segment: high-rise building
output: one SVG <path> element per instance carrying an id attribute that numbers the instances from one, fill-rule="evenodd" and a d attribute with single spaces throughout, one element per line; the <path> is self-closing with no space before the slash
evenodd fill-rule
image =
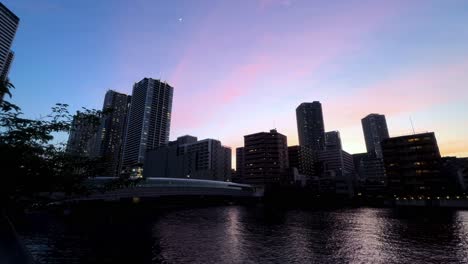
<path id="1" fill-rule="evenodd" d="M 243 179 L 244 183 L 258 185 L 267 185 L 281 183 L 287 175 L 287 171 L 289 166 L 288 157 L 287 138 L 274 129 L 269 132 L 262 132 L 244 136 L 244 160 L 245 164 L 244 169 L 244 175 Z"/>
<path id="2" fill-rule="evenodd" d="M 385 115 L 375 114 L 369 114 L 361 120 L 366 146 L 367 151 L 369 154 L 378 158 L 382 158 L 382 153 L 381 142 L 385 139 L 389 138 L 389 134 L 386 121 Z"/>
<path id="3" fill-rule="evenodd" d="M 315 175 L 314 166 L 314 154 L 312 150 L 306 147 L 298 146 L 289 146 L 288 149 L 289 169 L 292 177 L 291 180 L 293 180 L 295 183 L 300 182 L 302 186 L 310 185 Z"/>
<path id="4" fill-rule="evenodd" d="M 122 162 L 123 167 L 127 172 L 139 171 L 142 167 L 145 159 L 146 151 L 154 149 L 168 144 L 169 138 L 173 93 L 173 87 L 164 82 L 150 78 L 144 78 L 139 82 L 134 84 L 133 89 L 131 103 L 129 110 Z"/>
<path id="5" fill-rule="evenodd" d="M 324 150 L 317 153 L 317 174 L 319 175 L 321 188 L 325 186 L 327 190 L 324 192 L 333 192 L 339 195 L 354 196 L 355 175 L 353 157 L 352 155 L 341 149 L 332 149 L 330 150 Z M 323 182 L 327 182 L 327 184 L 323 184 Z"/>
<path id="6" fill-rule="evenodd" d="M 328 150 L 320 151 L 317 156 L 318 161 L 323 163 L 322 169 L 326 171 L 331 171 L 329 170 L 335 171 L 337 175 L 351 174 L 354 173 L 354 165 L 353 156 L 345 151 L 340 149 L 334 149 Z"/>
<path id="7" fill-rule="evenodd" d="M 7 79 L 8 77 L 9 72 L 14 58 L 14 52 L 12 51 L 10 51 L 8 55 L 7 59 L 3 68 L 3 69 L 0 74 L 0 81 L 3 81 Z"/>
<path id="8" fill-rule="evenodd" d="M 319 151 L 324 149 L 325 145 L 325 140 L 324 123 L 321 102 L 315 101 L 311 103 L 303 103 L 299 105 L 296 109 L 297 126 L 298 128 L 299 142 L 300 146 L 307 147 L 314 151 Z"/>
<path id="9" fill-rule="evenodd" d="M 290 146 L 288 148 L 289 168 L 297 168 L 298 172 L 303 175 L 311 176 L 315 175 L 314 166 L 314 153 L 309 148 L 298 146 Z"/>
<path id="10" fill-rule="evenodd" d="M 1 82 L 6 78 L 13 59 L 13 54 L 11 51 L 12 42 L 13 42 L 19 22 L 19 18 L 5 6 L 0 2 L 0 73 L 2 76 Z"/>
<path id="11" fill-rule="evenodd" d="M 339 131 L 331 131 L 325 133 L 325 149 L 330 150 L 335 150 L 342 149 L 342 145 Z"/>
<path id="12" fill-rule="evenodd" d="M 212 139 L 207 139 L 198 141 L 196 137 L 190 136 L 183 136 L 174 141 L 170 142 L 167 146 L 163 146 L 157 149 L 148 151 L 147 154 L 143 172 L 145 177 L 158 177 L 181 178 L 201 179 L 223 181 L 230 181 L 231 177 L 231 149 L 222 145 L 220 141 Z"/>
<path id="13" fill-rule="evenodd" d="M 122 157 L 123 143 L 127 122 L 127 115 L 130 103 L 131 96 L 111 90 L 106 92 L 103 107 L 103 114 L 100 127 L 97 133 L 97 142 L 98 146 L 96 146 L 97 153 L 94 155 L 102 157 L 104 164 L 104 174 L 108 176 L 118 176 L 120 173 L 120 164 Z"/>
<path id="14" fill-rule="evenodd" d="M 405 195 L 422 194 L 428 194 L 430 195 L 438 193 L 442 194 L 446 192 L 447 179 L 440 172 L 441 158 L 435 134 L 431 132 L 388 138 L 382 141 L 382 148 L 385 167 L 390 194 L 401 194 Z"/>
<path id="15" fill-rule="evenodd" d="M 233 179 L 234 182 L 242 183 L 243 181 L 245 164 L 244 151 L 244 147 L 240 147 L 236 148 L 236 175 Z"/>
<path id="16" fill-rule="evenodd" d="M 66 148 L 66 152 L 72 155 L 83 156 L 92 156 L 95 151 L 95 147 L 96 133 L 98 129 L 99 125 L 97 122 L 96 124 L 90 119 L 95 118 L 87 114 L 78 111 L 75 116 L 74 114 L 69 133 L 69 136 Z"/>

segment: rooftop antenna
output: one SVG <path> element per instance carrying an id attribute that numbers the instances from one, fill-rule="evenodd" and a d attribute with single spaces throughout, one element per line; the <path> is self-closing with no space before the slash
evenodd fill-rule
<path id="1" fill-rule="evenodd" d="M 413 134 L 414 136 L 415 132 L 414 126 L 411 116 L 409 117 L 412 128 Z"/>

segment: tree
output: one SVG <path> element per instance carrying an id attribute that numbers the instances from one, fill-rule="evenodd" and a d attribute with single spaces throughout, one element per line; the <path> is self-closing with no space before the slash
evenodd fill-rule
<path id="1" fill-rule="evenodd" d="M 0 155 L 2 175 L 0 179 L 0 202 L 15 201 L 23 200 L 29 202 L 36 202 L 42 193 L 60 192 L 67 194 L 72 194 L 86 191 L 82 182 L 85 178 L 97 174 L 96 170 L 99 159 L 82 156 L 77 156 L 67 153 L 63 144 L 53 143 L 54 135 L 61 132 L 66 132 L 70 130 L 73 116 L 69 113 L 68 104 L 57 104 L 52 108 L 51 113 L 39 119 L 33 119 L 25 118 L 19 107 L 2 99 L 0 103 Z M 100 122 L 101 111 L 84 109 L 79 114 L 97 130 Z M 9 89 L 14 86 L 8 83 L 2 84 L 1 93 L 11 95 Z"/>
<path id="2" fill-rule="evenodd" d="M 0 84 L 0 102 L 2 102 L 5 94 L 9 95 L 11 98 L 11 89 L 15 88 L 13 84 L 11 83 L 10 82 L 8 78 L 5 78 L 7 79 L 1 81 Z"/>

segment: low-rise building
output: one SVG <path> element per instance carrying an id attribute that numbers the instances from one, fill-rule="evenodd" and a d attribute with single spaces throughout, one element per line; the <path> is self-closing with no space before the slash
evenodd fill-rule
<path id="1" fill-rule="evenodd" d="M 220 141 L 212 139 L 206 139 L 198 141 L 196 137 L 190 136 L 183 136 L 165 146 L 147 152 L 147 161 L 144 166 L 143 175 L 147 177 L 189 178 L 223 181 L 231 181 L 231 149 L 222 145 Z"/>

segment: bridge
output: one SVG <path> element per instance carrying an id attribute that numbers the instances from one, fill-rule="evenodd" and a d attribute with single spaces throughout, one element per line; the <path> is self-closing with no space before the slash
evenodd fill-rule
<path id="1" fill-rule="evenodd" d="M 114 189 L 108 191 L 95 191 L 86 196 L 76 197 L 73 201 L 109 200 L 131 199 L 169 197 L 173 196 L 188 197 L 192 196 L 201 197 L 209 197 L 254 198 L 263 196 L 263 189 L 257 188 L 251 185 L 219 181 L 194 179 L 174 178 L 143 178 L 134 180 L 134 183 L 126 187 Z M 98 190 L 118 180 L 118 178 L 110 177 L 96 177 L 88 179 L 86 183 L 95 190 Z"/>

